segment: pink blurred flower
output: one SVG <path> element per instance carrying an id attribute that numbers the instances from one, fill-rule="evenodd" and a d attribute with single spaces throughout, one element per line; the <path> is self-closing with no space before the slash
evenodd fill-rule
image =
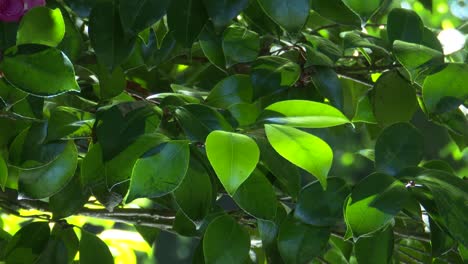
<path id="1" fill-rule="evenodd" d="M 37 6 L 41 6 L 45 5 L 45 0 L 0 0 L 0 21 L 10 22 L 14 22 L 19 21 L 24 14 L 30 9 Z"/>

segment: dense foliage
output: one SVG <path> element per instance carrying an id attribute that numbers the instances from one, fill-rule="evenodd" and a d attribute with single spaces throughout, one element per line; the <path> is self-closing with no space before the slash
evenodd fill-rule
<path id="1" fill-rule="evenodd" d="M 173 263 L 460 263 L 468 260 L 468 123 L 467 119 L 468 69 L 464 35 L 467 31 L 465 1 L 409 1 L 373 0 L 123 0 L 0 0 L 0 158 L 0 263 L 114 263 L 150 262 Z M 462 46 L 451 51 L 438 40 L 441 23 L 462 37 Z M 445 15 L 430 14 L 438 5 L 446 8 Z M 135 231 L 151 246 L 138 244 Z"/>

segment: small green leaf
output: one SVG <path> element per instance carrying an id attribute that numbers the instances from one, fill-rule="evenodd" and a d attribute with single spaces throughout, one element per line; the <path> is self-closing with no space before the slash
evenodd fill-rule
<path id="1" fill-rule="evenodd" d="M 395 40 L 399 40 L 407 42 L 421 44 L 423 37 L 424 25 L 420 17 L 412 10 L 400 8 L 393 8 L 388 15 L 387 26 L 387 32 L 390 45 L 393 44 Z"/>
<path id="2" fill-rule="evenodd" d="M 355 252 L 356 258 L 359 264 L 389 263 L 392 257 L 394 244 L 393 229 L 389 226 L 385 228 L 385 229 L 372 234 L 368 237 L 360 237 L 355 244 Z"/>
<path id="3" fill-rule="evenodd" d="M 348 25 L 357 25 L 357 26 L 361 25 L 360 18 L 352 11 L 340 0 L 315 0 L 311 2 L 311 8 L 319 14 L 324 17 L 338 23 Z"/>
<path id="4" fill-rule="evenodd" d="M 226 61 L 226 66 L 229 67 L 235 64 L 240 63 L 244 63 L 254 61 L 257 57 L 259 53 L 260 49 L 260 40 L 259 35 L 255 32 L 243 27 L 235 26 L 231 26 L 225 30 L 223 35 L 222 46 L 224 54 Z"/>
<path id="5" fill-rule="evenodd" d="M 314 85 L 320 93 L 324 97 L 328 98 L 332 105 L 341 110 L 343 109 L 344 105 L 344 101 L 343 88 L 336 72 L 330 68 L 324 67 L 317 67 L 315 72 L 312 76 L 312 81 Z"/>
<path id="6" fill-rule="evenodd" d="M 249 235 L 245 229 L 237 223 L 234 219 L 227 215 L 222 215 L 213 220 L 209 225 L 205 232 L 203 240 L 203 251 L 206 264 L 216 263 L 231 264 L 244 263 L 247 259 L 250 246 L 250 240 Z"/>
<path id="7" fill-rule="evenodd" d="M 265 123 L 272 123 L 295 127 L 308 128 L 322 128 L 335 126 L 351 122 L 348 118 L 337 109 L 329 105 L 312 101 L 300 100 L 288 100 L 275 103 L 265 108 L 264 114 L 268 117 L 262 119 Z"/>
<path id="8" fill-rule="evenodd" d="M 236 74 L 237 75 L 232 75 L 220 81 L 216 85 L 211 91 L 206 100 L 209 105 L 220 108 L 227 108 L 233 104 L 244 103 L 250 103 L 252 100 L 252 87 L 250 79 L 248 75 Z"/>
<path id="9" fill-rule="evenodd" d="M 323 189 L 318 181 L 310 184 L 303 188 L 300 194 L 294 214 L 295 217 L 305 223 L 316 226 L 332 226 L 343 219 L 343 209 L 344 203 L 350 191 L 344 180 L 337 178 L 329 178 L 327 181 L 327 189 L 323 191 Z"/>
<path id="10" fill-rule="evenodd" d="M 228 193 L 232 196 L 241 185 L 242 183 L 246 181 L 254 170 L 259 160 L 260 152 L 254 140 L 247 136 L 240 134 L 217 130 L 210 133 L 206 140 L 206 151 L 208 158 L 216 173 L 219 179 Z"/>
<path id="11" fill-rule="evenodd" d="M 72 64 L 65 54 L 59 50 L 54 48 L 47 48 L 44 46 L 36 46 L 25 45 L 17 47 L 17 50 L 6 51 L 2 60 L 0 66 L 6 79 L 16 87 L 26 92 L 39 96 L 52 96 L 71 91 L 80 91 L 79 87 L 75 79 L 75 72 Z"/>
<path id="12" fill-rule="evenodd" d="M 51 9 L 44 7 L 37 7 L 27 12 L 21 20 L 17 35 L 17 45 L 26 44 L 40 44 L 55 47 L 61 42 L 65 34 L 65 23 L 59 8 L 55 9 Z"/>
<path id="13" fill-rule="evenodd" d="M 416 166 L 421 160 L 423 156 L 424 145 L 422 136 L 418 130 L 408 123 L 396 123 L 383 130 L 377 139 L 375 147 L 375 165 L 377 170 L 392 175 L 396 175 L 398 172 L 407 167 Z"/>
<path id="14" fill-rule="evenodd" d="M 260 114 L 261 109 L 260 108 L 257 103 L 248 104 L 250 103 L 238 103 L 232 105 L 228 107 L 228 110 L 231 114 L 236 120 L 238 122 L 239 126 L 247 126 L 252 124 L 256 122 L 257 119 Z"/>
<path id="15" fill-rule="evenodd" d="M 226 66 L 225 56 L 222 47 L 222 35 L 218 35 L 210 24 L 206 24 L 199 36 L 199 43 L 202 50 L 205 55 L 211 63 L 222 70 L 224 70 Z"/>
<path id="16" fill-rule="evenodd" d="M 22 227 L 9 241 L 5 249 L 4 255 L 6 263 L 35 263 L 35 262 L 46 246 L 50 236 L 50 230 L 48 222 L 32 222 Z"/>
<path id="17" fill-rule="evenodd" d="M 288 31 L 300 31 L 306 22 L 309 15 L 310 1 L 306 0 L 291 0 L 287 1 L 277 0 L 258 0 L 260 5 L 269 16 L 279 25 Z"/>
<path id="18" fill-rule="evenodd" d="M 248 4 L 249 0 L 225 0 L 221 1 L 217 0 L 203 0 L 208 14 L 216 28 L 221 28 L 229 24 Z"/>
<path id="19" fill-rule="evenodd" d="M 384 0 L 370 0 L 366 1 L 356 0 L 343 0 L 343 3 L 347 6 L 361 18 L 362 23 L 364 23 L 372 17 L 380 7 L 383 1 Z"/>
<path id="20" fill-rule="evenodd" d="M 328 144 L 321 139 L 313 135 L 294 128 L 280 125 L 270 125 L 265 125 L 265 130 L 268 140 L 273 147 L 279 154 L 292 163 L 310 173 L 318 179 L 324 189 L 327 187 L 327 176 L 332 164 L 333 157 L 333 153 Z"/>
<path id="21" fill-rule="evenodd" d="M 202 30 L 208 18 L 202 0 L 172 0 L 167 11 L 167 20 L 169 28 L 172 32 L 176 40 L 185 47 L 190 47 Z"/>
<path id="22" fill-rule="evenodd" d="M 119 9 L 120 17 L 122 24 L 126 31 L 136 34 L 140 32 L 154 24 L 159 20 L 166 14 L 166 10 L 170 4 L 170 0 L 121 0 L 119 3 Z"/>
<path id="23" fill-rule="evenodd" d="M 108 247 L 100 238 L 95 235 L 84 230 L 82 230 L 81 238 L 79 247 L 80 261 L 81 264 L 91 264 L 95 263 L 106 264 L 113 264 L 114 260 L 112 255 Z"/>
<path id="24" fill-rule="evenodd" d="M 296 220 L 290 216 L 281 223 L 278 236 L 278 249 L 285 263 L 308 263 L 318 256 L 326 249 L 330 235 L 330 232 L 328 228 L 318 227 L 307 225 Z"/>
<path id="25" fill-rule="evenodd" d="M 77 167 L 78 159 L 78 155 L 76 147 L 73 142 L 68 142 L 65 147 L 62 153 L 58 155 L 55 159 L 42 166 L 30 169 L 19 169 L 19 187 L 21 192 L 31 198 L 38 199 L 47 198 L 60 191 L 72 178 Z"/>
<path id="26" fill-rule="evenodd" d="M 127 203 L 137 198 L 141 198 L 145 197 L 150 198 L 160 197 L 173 191 L 181 184 L 186 174 L 189 164 L 189 150 L 188 141 L 175 140 L 164 143 L 149 151 L 135 163 L 132 176 L 130 183 L 130 188 L 128 196 L 126 200 Z"/>
<path id="27" fill-rule="evenodd" d="M 110 71 L 105 67 L 101 65 L 97 65 L 97 67 L 93 70 L 97 77 L 100 84 L 95 88 L 97 96 L 102 100 L 106 100 L 116 96 L 123 92 L 126 87 L 126 80 L 124 70 L 120 67 L 115 67 L 113 71 Z"/>

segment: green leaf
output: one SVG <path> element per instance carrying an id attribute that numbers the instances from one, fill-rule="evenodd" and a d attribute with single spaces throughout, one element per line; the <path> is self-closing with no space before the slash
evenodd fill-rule
<path id="1" fill-rule="evenodd" d="M 15 45 L 16 43 L 16 38 L 18 27 L 18 23 L 14 22 L 6 22 L 0 21 L 0 48 L 1 50 L 5 50 Z"/>
<path id="2" fill-rule="evenodd" d="M 249 0 L 203 0 L 208 14 L 211 20 L 216 28 L 221 28 L 231 23 L 232 19 L 236 17 L 248 4 Z"/>
<path id="3" fill-rule="evenodd" d="M 310 5 L 310 1 L 306 0 L 291 0 L 287 1 L 275 0 L 258 0 L 259 3 L 264 10 L 275 22 L 286 30 L 292 32 L 301 30 L 307 20 L 309 13 Z"/>
<path id="4" fill-rule="evenodd" d="M 314 85 L 320 93 L 324 97 L 328 98 L 332 105 L 341 110 L 343 109 L 344 105 L 343 87 L 342 86 L 335 71 L 330 68 L 324 67 L 317 67 L 315 72 L 312 76 L 312 81 Z"/>
<path id="5" fill-rule="evenodd" d="M 361 25 L 360 18 L 352 11 L 340 0 L 315 0 L 311 2 L 311 8 L 319 14 L 324 17 L 338 23 L 348 25 Z"/>
<path id="6" fill-rule="evenodd" d="M 294 213 L 295 217 L 305 223 L 316 226 L 332 226 L 334 225 L 343 219 L 343 209 L 344 203 L 350 191 L 344 180 L 335 177 L 327 179 L 327 189 L 324 190 L 318 181 L 312 183 L 303 188 L 300 194 Z"/>
<path id="7" fill-rule="evenodd" d="M 89 35 L 90 41 L 99 62 L 107 67 L 111 72 L 128 58 L 134 47 L 136 39 L 135 35 L 129 35 L 125 33 L 120 20 L 119 9 L 117 5 L 114 1 L 100 1 L 95 4 L 91 12 L 89 19 Z"/>
<path id="8" fill-rule="evenodd" d="M 189 218 L 195 221 L 200 221 L 208 214 L 213 202 L 213 187 L 209 175 L 201 163 L 192 157 L 190 161 L 188 170 L 184 179 L 179 186 L 174 192 L 175 199 L 182 210 Z"/>
<path id="9" fill-rule="evenodd" d="M 395 8 L 388 14 L 387 27 L 387 31 L 389 42 L 391 45 L 395 40 L 399 40 L 407 42 L 421 44 L 423 37 L 424 25 L 420 17 L 412 10 L 405 9 L 401 8 Z"/>
<path id="10" fill-rule="evenodd" d="M 164 16 L 168 7 L 170 3 L 170 0 L 121 0 L 119 3 L 119 8 L 120 18 L 123 26 L 126 31 L 136 34 L 140 32 L 154 24 Z"/>
<path id="11" fill-rule="evenodd" d="M 65 23 L 60 9 L 51 9 L 44 7 L 33 8 L 31 11 L 26 12 L 25 16 L 21 20 L 17 35 L 17 45 L 26 44 L 40 44 L 55 47 L 61 42 L 65 34 Z"/>
<path id="12" fill-rule="evenodd" d="M 244 103 L 250 103 L 252 100 L 252 90 L 253 90 L 249 76 L 241 74 L 235 74 L 237 75 L 232 75 L 224 79 L 217 83 L 210 93 L 206 99 L 206 103 L 214 107 L 223 108 L 227 108 L 233 104 Z"/>
<path id="13" fill-rule="evenodd" d="M 329 57 L 333 62 L 335 62 L 340 58 L 343 56 L 343 51 L 341 47 L 330 40 L 326 38 L 305 33 L 302 33 L 306 39 L 310 44 L 313 48 Z"/>
<path id="14" fill-rule="evenodd" d="M 416 89 L 406 80 L 395 71 L 387 71 L 381 75 L 374 86 L 374 90 L 373 106 L 375 117 L 380 125 L 385 126 L 400 122 L 409 122 L 417 108 Z"/>
<path id="15" fill-rule="evenodd" d="M 77 173 L 67 185 L 60 191 L 49 198 L 49 209 L 53 214 L 53 219 L 59 219 L 67 217 L 72 215 L 78 212 L 78 210 L 82 208 L 88 200 L 90 195 L 87 191 L 83 189 L 80 180 L 80 174 Z"/>
<path id="16" fill-rule="evenodd" d="M 77 237 L 73 230 L 73 227 L 69 226 L 64 229 L 62 229 L 59 224 L 54 226 L 51 237 L 47 243 L 47 245 L 41 254 L 39 258 L 35 263 L 40 264 L 70 263 L 74 258 L 77 252 L 79 246 L 79 242 Z"/>
<path id="17" fill-rule="evenodd" d="M 368 237 L 360 237 L 355 244 L 355 252 L 356 258 L 359 264 L 389 263 L 392 257 L 394 244 L 393 229 L 389 226 L 385 228 L 385 229 L 372 234 Z"/>
<path id="18" fill-rule="evenodd" d="M 7 164 L 0 151 L 0 187 L 3 192 L 5 192 L 5 186 L 7 182 L 8 178 L 8 169 Z"/>
<path id="19" fill-rule="evenodd" d="M 135 228 L 138 232 L 148 244 L 151 248 L 158 237 L 161 231 L 160 229 L 156 228 L 148 227 L 139 225 L 135 225 Z"/>
<path id="20" fill-rule="evenodd" d="M 191 47 L 193 43 L 200 33 L 208 19 L 202 0 L 172 0 L 170 4 L 169 8 L 167 12 L 167 17 L 168 25 L 170 30 L 173 34 L 176 40 L 185 47 Z"/>
<path id="21" fill-rule="evenodd" d="M 62 106 L 58 106 L 58 107 L 52 110 L 50 116 L 47 129 L 47 136 L 45 141 L 48 142 L 65 138 L 85 138 L 91 136 L 91 132 L 94 121 L 94 117 L 90 114 L 74 108 Z"/>
<path id="22" fill-rule="evenodd" d="M 37 46 L 23 45 L 5 52 L 3 59 L 0 64 L 0 66 L 6 79 L 16 87 L 26 92 L 39 96 L 52 96 L 67 92 L 80 90 L 76 81 L 74 69 L 72 64 L 65 54 L 54 48 L 47 48 L 44 46 Z M 27 73 L 27 78 L 24 77 Z"/>
<path id="23" fill-rule="evenodd" d="M 213 220 L 209 225 L 205 232 L 203 240 L 203 252 L 206 264 L 217 263 L 229 264 L 244 263 L 247 259 L 250 246 L 250 240 L 249 235 L 245 229 L 237 223 L 234 219 L 227 215 L 222 215 Z"/>
<path id="24" fill-rule="evenodd" d="M 239 126 L 247 126 L 252 124 L 255 123 L 259 115 L 261 110 L 258 104 L 252 103 L 253 104 L 245 103 L 239 103 L 231 105 L 227 108 L 230 113 L 236 120 L 238 122 Z"/>
<path id="25" fill-rule="evenodd" d="M 439 51 L 417 44 L 404 42 L 396 40 L 393 45 L 394 54 L 397 59 L 404 67 L 409 74 L 412 82 L 414 82 L 428 74 L 430 69 L 443 64 L 444 60 L 443 54 Z"/>
<path id="26" fill-rule="evenodd" d="M 35 199 L 40 199 L 49 197 L 56 193 L 66 186 L 66 185 L 72 178 L 77 167 L 78 159 L 78 155 L 76 147 L 73 142 L 68 142 L 62 153 L 58 155 L 55 159 L 42 166 L 30 169 L 19 169 L 19 181 L 20 191 L 29 197 Z"/>
<path id="27" fill-rule="evenodd" d="M 160 145 L 149 151 L 135 163 L 131 180 L 129 193 L 126 199 L 127 203 L 137 198 L 141 198 L 145 197 L 150 198 L 160 197 L 173 191 L 180 185 L 184 178 L 188 169 L 190 156 L 188 142 L 189 141 L 175 140 Z"/>
<path id="28" fill-rule="evenodd" d="M 421 160 L 423 156 L 424 144 L 423 139 L 419 131 L 410 124 L 408 123 L 396 123 L 383 130 L 377 139 L 375 147 L 375 166 L 377 170 L 391 175 L 395 175 L 403 169 L 407 167 L 416 166 Z"/>
<path id="29" fill-rule="evenodd" d="M 4 255 L 7 263 L 35 263 L 35 262 L 43 250 L 46 246 L 49 239 L 50 234 L 50 230 L 48 222 L 32 222 L 22 227 L 10 240 L 5 249 Z"/>
<path id="30" fill-rule="evenodd" d="M 312 101 L 300 100 L 287 100 L 285 101 L 277 102 L 265 108 L 264 114 L 267 116 L 262 121 L 269 123 L 278 124 L 295 127 L 308 128 L 322 128 L 340 125 L 350 122 L 348 118 L 337 109 L 329 105 Z"/>
<path id="31" fill-rule="evenodd" d="M 373 43 L 359 34 L 359 32 L 355 31 L 348 31 L 350 32 L 346 32 L 340 33 L 344 35 L 343 45 L 345 49 L 354 48 L 368 48 L 376 52 L 381 53 L 379 54 L 389 55 L 389 52 L 384 48 L 380 46 Z"/>
<path id="32" fill-rule="evenodd" d="M 208 158 L 216 173 L 219 179 L 228 193 L 233 196 L 242 183 L 246 181 L 254 170 L 259 160 L 260 151 L 254 140 L 247 136 L 240 134 L 217 130 L 210 133 L 206 140 L 206 151 Z"/>
<path id="33" fill-rule="evenodd" d="M 254 31 L 261 33 L 270 33 L 276 36 L 281 34 L 281 30 L 277 24 L 268 16 L 260 5 L 258 1 L 249 1 L 249 4 L 242 14 L 245 19 L 249 24 Z"/>
<path id="34" fill-rule="evenodd" d="M 333 152 L 326 142 L 319 138 L 313 135 L 294 128 L 280 125 L 273 125 L 265 124 L 265 130 L 268 140 L 275 150 L 277 152 L 287 160 L 310 173 L 317 178 L 324 189 L 327 187 L 327 176 L 332 164 L 333 156 Z"/>
<path id="35" fill-rule="evenodd" d="M 95 90 L 98 97 L 103 100 L 109 99 L 118 95 L 123 92 L 126 87 L 126 80 L 124 70 L 120 67 L 115 67 L 113 71 L 109 72 L 107 68 L 102 65 L 97 65 L 97 67 L 93 70 L 96 75 L 98 79 L 99 83 Z"/>
<path id="36" fill-rule="evenodd" d="M 287 217 L 281 224 L 278 236 L 278 249 L 285 263 L 308 263 L 316 257 L 321 255 L 323 251 L 325 251 L 330 236 L 330 232 L 328 228 L 310 226 L 296 220 L 292 217 Z"/>
<path id="37" fill-rule="evenodd" d="M 372 204 L 379 194 L 387 189 L 396 180 L 393 177 L 379 173 L 373 173 L 359 182 L 354 188 L 346 203 L 345 210 L 345 220 L 348 227 L 348 232 L 351 231 L 354 237 L 358 238 L 374 232 L 382 228 L 393 219 L 394 215 L 393 213 L 388 213 L 372 206 Z M 399 204 L 397 205 L 393 205 L 385 211 L 397 211 L 394 207 L 401 208 Z"/>
<path id="38" fill-rule="evenodd" d="M 363 24 L 373 16 L 380 7 L 383 1 L 384 0 L 370 0 L 366 1 L 356 0 L 343 0 L 343 3 L 347 6 L 360 17 Z"/>
<path id="39" fill-rule="evenodd" d="M 433 257 L 440 257 L 444 254 L 448 253 L 455 245 L 455 241 L 440 227 L 438 225 L 432 218 L 429 218 L 429 224 L 431 236 L 431 252 Z"/>
<path id="40" fill-rule="evenodd" d="M 275 192 L 272 185 L 265 176 L 259 170 L 255 170 L 249 178 L 242 183 L 235 193 L 233 198 L 242 209 L 256 218 L 267 220 L 272 220 L 276 217 L 277 203 Z"/>
<path id="41" fill-rule="evenodd" d="M 423 87 L 423 97 L 426 108 L 429 112 L 439 112 L 443 109 L 446 102 L 452 100 L 460 102 L 456 106 L 456 107 L 463 102 L 468 99 L 468 89 L 466 89 L 466 85 L 468 82 L 468 65 L 464 64 L 449 63 L 444 65 L 441 70 L 430 75 L 425 79 Z"/>
<path id="42" fill-rule="evenodd" d="M 79 247 L 80 261 L 81 264 L 89 264 L 96 263 L 109 264 L 113 264 L 114 260 L 112 255 L 108 247 L 100 238 L 93 234 L 88 232 L 89 231 L 82 230 L 81 238 Z"/>
<path id="43" fill-rule="evenodd" d="M 254 61 L 257 57 L 259 53 L 260 49 L 260 40 L 259 35 L 255 32 L 243 27 L 235 26 L 231 26 L 224 31 L 223 35 L 222 46 L 224 53 L 226 63 L 226 67 L 230 67 L 235 64 L 240 63 L 244 63 Z"/>
<path id="44" fill-rule="evenodd" d="M 276 93 L 287 88 L 295 83 L 299 79 L 301 71 L 300 66 L 286 58 L 271 56 L 264 56 L 258 58 L 254 63 L 252 68 L 251 79 L 254 90 L 253 99 L 256 99 L 260 97 Z"/>
<path id="45" fill-rule="evenodd" d="M 222 46 L 222 35 L 218 35 L 210 24 L 206 24 L 199 36 L 199 43 L 202 50 L 205 55 L 211 63 L 222 70 L 224 70 L 226 66 L 226 63 Z"/>

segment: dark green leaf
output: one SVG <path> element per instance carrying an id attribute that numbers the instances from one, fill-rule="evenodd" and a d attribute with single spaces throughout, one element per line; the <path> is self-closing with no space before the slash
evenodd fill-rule
<path id="1" fill-rule="evenodd" d="M 391 44 L 396 40 L 402 40 L 402 41 L 420 44 L 423 38 L 424 25 L 421 19 L 414 11 L 406 9 L 400 8 L 395 8 L 388 14 L 387 27 L 388 39 Z"/>
<path id="2" fill-rule="evenodd" d="M 372 17 L 372 15 L 376 13 L 383 1 L 384 0 L 370 0 L 366 1 L 356 0 L 343 0 L 343 3 L 346 5 L 354 12 L 360 17 L 363 24 Z"/>
<path id="3" fill-rule="evenodd" d="M 260 114 L 261 108 L 257 105 L 259 104 L 252 103 L 254 104 L 244 103 L 238 103 L 232 105 L 228 107 L 228 109 L 231 115 L 235 118 L 239 125 L 240 126 L 247 126 L 253 124 L 257 119 Z"/>
<path id="4" fill-rule="evenodd" d="M 74 108 L 60 106 L 52 110 L 47 129 L 47 133 L 46 142 L 48 142 L 65 138 L 86 138 L 91 136 L 91 132 L 94 121 L 94 117 L 90 114 Z"/>
<path id="5" fill-rule="evenodd" d="M 233 18 L 234 18 L 247 6 L 249 1 L 247 0 L 203 0 L 207 11 L 210 18 L 216 28 L 221 28 L 229 24 Z"/>
<path id="6" fill-rule="evenodd" d="M 439 257 L 447 253 L 455 246 L 455 242 L 449 235 L 445 233 L 443 229 L 439 227 L 435 221 L 430 218 L 429 219 L 429 223 L 431 234 L 431 244 L 432 256 L 435 257 Z"/>
<path id="7" fill-rule="evenodd" d="M 53 229 L 51 236 L 48 242 L 46 247 L 40 256 L 36 263 L 41 264 L 54 264 L 71 263 L 73 260 L 78 250 L 79 246 L 79 242 L 77 237 L 73 229 L 73 227 L 69 226 L 62 227 L 61 224 L 56 224 Z"/>
<path id="8" fill-rule="evenodd" d="M 79 248 L 80 260 L 80 264 L 92 264 L 96 263 L 105 264 L 113 264 L 114 260 L 112 255 L 108 247 L 100 238 L 95 235 L 84 230 L 82 230 L 81 238 Z"/>
<path id="9" fill-rule="evenodd" d="M 99 98 L 103 100 L 109 99 L 118 95 L 123 92 L 126 87 L 126 80 L 124 70 L 120 67 L 115 67 L 111 73 L 106 67 L 101 65 L 97 65 L 96 69 L 94 71 L 96 74 L 99 81 L 99 85 L 97 86 L 96 93 Z"/>
<path id="10" fill-rule="evenodd" d="M 235 64 L 240 63 L 244 63 L 254 61 L 257 57 L 259 53 L 260 47 L 260 40 L 258 34 L 246 28 L 237 26 L 231 26 L 224 31 L 223 35 L 222 46 L 226 62 L 226 67 L 229 67 Z"/>
<path id="11" fill-rule="evenodd" d="M 303 27 L 307 20 L 309 13 L 310 5 L 310 1 L 306 0 L 291 0 L 287 1 L 275 0 L 258 0 L 261 6 L 268 15 L 279 25 L 288 31 L 299 31 Z"/>
<path id="12" fill-rule="evenodd" d="M 70 182 L 60 191 L 49 198 L 49 207 L 53 215 L 54 219 L 59 219 L 67 217 L 75 213 L 84 206 L 85 203 L 87 202 L 90 195 L 88 192 L 83 189 L 80 180 L 80 174 L 76 174 Z"/>
<path id="13" fill-rule="evenodd" d="M 4 158 L 0 152 L 0 187 L 2 191 L 5 191 L 5 186 L 7 182 L 8 178 L 8 169 L 7 164 Z"/>
<path id="14" fill-rule="evenodd" d="M 385 228 L 385 229 L 372 234 L 368 237 L 360 237 L 355 244 L 355 252 L 356 258 L 359 264 L 389 263 L 392 257 L 394 244 L 393 229 L 389 226 Z"/>
<path id="15" fill-rule="evenodd" d="M 25 14 L 20 23 L 17 35 L 17 45 L 26 44 L 38 44 L 56 47 L 62 40 L 65 34 L 65 22 L 60 9 L 51 9 L 44 7 L 39 7 L 33 9 Z"/>
<path id="16" fill-rule="evenodd" d="M 250 79 L 248 75 L 236 74 L 238 75 L 232 75 L 224 79 L 218 83 L 216 85 L 211 91 L 206 100 L 209 105 L 220 108 L 227 108 L 233 104 L 242 103 L 250 103 L 252 100 L 252 87 Z"/>
<path id="17" fill-rule="evenodd" d="M 50 230 L 48 222 L 33 222 L 22 227 L 10 240 L 3 253 L 5 257 L 6 263 L 35 263 L 35 262 L 43 250 L 46 246 L 49 239 L 50 234 Z"/>
<path id="18" fill-rule="evenodd" d="M 315 86 L 322 95 L 330 100 L 331 104 L 337 108 L 341 110 L 343 109 L 344 100 L 343 93 L 343 89 L 341 84 L 335 71 L 329 68 L 323 67 L 317 67 L 315 73 L 311 76 L 313 82 Z"/>
<path id="19" fill-rule="evenodd" d="M 149 227 L 137 225 L 136 224 L 135 228 L 140 234 L 148 244 L 148 245 L 152 247 L 157 238 L 160 233 L 160 230 L 156 228 Z"/>
<path id="20" fill-rule="evenodd" d="M 169 6 L 167 13 L 167 17 L 168 25 L 170 30 L 173 34 L 176 40 L 180 43 L 185 47 L 191 47 L 193 43 L 200 33 L 208 19 L 202 0 L 172 0 Z"/>
<path id="21" fill-rule="evenodd" d="M 5 50 L 15 45 L 16 43 L 16 38 L 18 26 L 18 23 L 12 22 L 6 22 L 0 21 L 0 48 L 1 50 Z"/>
<path id="22" fill-rule="evenodd" d="M 220 69 L 225 70 L 226 64 L 224 54 L 222 46 L 222 35 L 218 35 L 210 24 L 206 24 L 199 36 L 199 43 L 201 48 L 203 52 L 210 62 Z"/>
<path id="23" fill-rule="evenodd" d="M 155 23 L 159 20 L 166 14 L 166 10 L 171 2 L 170 0 L 121 0 L 119 3 L 119 8 L 120 18 L 122 22 L 123 27 L 128 31 L 134 34 L 136 34 L 149 27 Z"/>
<path id="24" fill-rule="evenodd" d="M 311 2 L 311 8 L 315 11 L 322 16 L 340 24 L 353 25 L 360 25 L 361 23 L 359 17 L 352 11 L 340 0 L 315 0 Z"/>

